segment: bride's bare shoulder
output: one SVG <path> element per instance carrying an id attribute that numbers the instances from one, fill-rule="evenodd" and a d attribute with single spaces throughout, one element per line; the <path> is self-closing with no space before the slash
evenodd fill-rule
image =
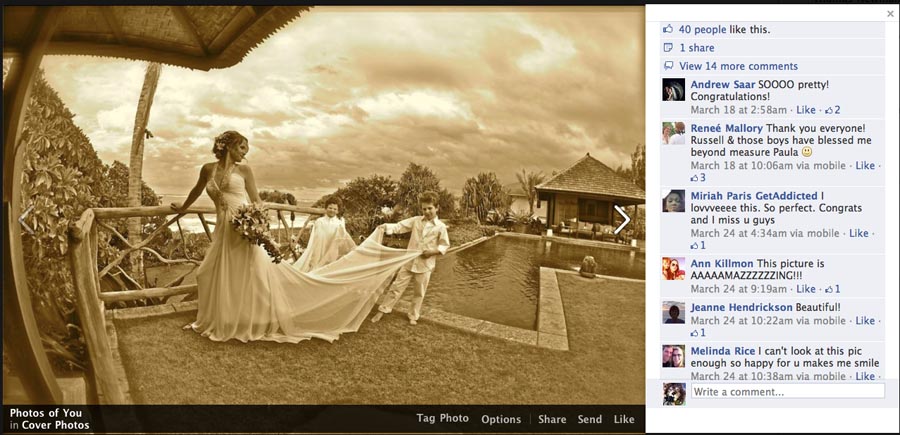
<path id="1" fill-rule="evenodd" d="M 235 171 L 245 177 L 252 176 L 253 172 L 251 168 L 248 164 L 237 164 L 239 165 L 235 165 Z"/>
<path id="2" fill-rule="evenodd" d="M 200 177 L 201 181 L 210 176 L 213 172 L 213 170 L 217 162 L 209 162 L 211 163 L 206 163 L 201 166 L 200 173 Z"/>

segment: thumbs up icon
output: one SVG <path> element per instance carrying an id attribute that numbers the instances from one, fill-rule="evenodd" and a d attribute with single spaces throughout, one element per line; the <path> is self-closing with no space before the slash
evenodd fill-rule
<path id="1" fill-rule="evenodd" d="M 664 28 L 663 26 L 663 33 L 673 33 L 673 27 L 671 24 L 667 24 Z"/>

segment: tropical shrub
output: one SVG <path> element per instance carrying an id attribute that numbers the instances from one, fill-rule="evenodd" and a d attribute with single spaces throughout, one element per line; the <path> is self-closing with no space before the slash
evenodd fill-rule
<path id="1" fill-rule="evenodd" d="M 346 186 L 339 188 L 336 192 L 324 196 L 314 203 L 313 207 L 324 207 L 331 198 L 336 197 L 340 199 L 343 205 L 341 213 L 345 220 L 345 224 L 349 233 L 356 238 L 361 235 L 367 236 L 381 223 L 396 221 L 393 211 L 396 201 L 397 182 L 388 177 L 379 175 L 373 175 L 366 178 L 359 177 L 349 182 Z"/>
<path id="2" fill-rule="evenodd" d="M 405 218 L 421 214 L 418 199 L 420 194 L 426 191 L 432 191 L 438 194 L 439 200 L 437 205 L 439 209 L 439 215 L 444 219 L 452 218 L 456 212 L 456 201 L 452 194 L 440 185 L 440 180 L 434 172 L 426 166 L 410 163 L 397 185 L 395 200 L 399 213 Z"/>
<path id="3" fill-rule="evenodd" d="M 128 170 L 121 162 L 114 162 L 111 167 L 103 164 L 86 135 L 73 121 L 74 116 L 39 71 L 35 78 L 23 123 L 22 141 L 23 153 L 22 195 L 17 214 L 28 211 L 24 221 L 30 230 L 23 230 L 22 251 L 34 312 L 46 350 L 55 368 L 60 369 L 84 368 L 86 364 L 85 349 L 75 309 L 75 297 L 69 263 L 67 229 L 88 207 L 126 207 Z M 101 267 L 115 257 L 124 245 L 107 231 L 100 230 L 98 262 Z M 144 205 L 159 205 L 159 197 L 145 184 L 143 188 Z M 146 219 L 142 230 L 146 236 L 162 222 L 162 218 Z M 127 238 L 126 222 L 106 221 Z M 150 246 L 159 248 L 166 245 L 166 232 Z M 4 61 L 4 73 L 9 64 Z"/>

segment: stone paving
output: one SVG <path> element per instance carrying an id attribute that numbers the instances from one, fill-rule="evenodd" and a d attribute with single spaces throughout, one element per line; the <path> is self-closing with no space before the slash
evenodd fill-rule
<path id="1" fill-rule="evenodd" d="M 595 276 L 597 279 L 622 281 L 638 283 L 644 283 L 646 280 L 639 279 L 620 277 L 596 274 Z M 576 271 L 565 270 L 561 269 L 553 269 L 557 272 L 560 273 L 576 275 L 580 275 L 580 273 Z"/>
<path id="2" fill-rule="evenodd" d="M 540 287 L 538 313 L 538 346 L 558 350 L 569 350 L 566 321 L 556 273 L 556 269 L 540 267 Z"/>
<path id="3" fill-rule="evenodd" d="M 471 241 L 458 246 L 454 246 L 449 248 L 447 252 L 448 254 L 457 251 L 468 248 L 486 241 L 496 236 L 496 234 L 492 236 L 484 236 L 480 238 Z"/>
<path id="4" fill-rule="evenodd" d="M 478 335 L 492 337 L 534 346 L 538 346 L 538 331 L 514 327 L 485 320 L 468 317 L 434 308 L 423 309 L 420 319 L 432 322 L 441 325 L 461 330 Z M 406 301 L 399 301 L 393 310 L 405 314 L 410 310 L 410 304 Z"/>

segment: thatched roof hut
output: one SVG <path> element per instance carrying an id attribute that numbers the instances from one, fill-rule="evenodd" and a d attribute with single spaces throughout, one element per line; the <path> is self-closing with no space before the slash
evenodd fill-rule
<path id="1" fill-rule="evenodd" d="M 636 206 L 645 202 L 645 193 L 643 189 L 617 173 L 612 169 L 592 156 L 588 153 L 568 168 L 560 172 L 536 187 L 540 200 L 548 202 L 548 223 L 552 225 L 573 223 L 576 232 L 580 223 L 611 225 L 614 220 L 614 206 Z"/>

